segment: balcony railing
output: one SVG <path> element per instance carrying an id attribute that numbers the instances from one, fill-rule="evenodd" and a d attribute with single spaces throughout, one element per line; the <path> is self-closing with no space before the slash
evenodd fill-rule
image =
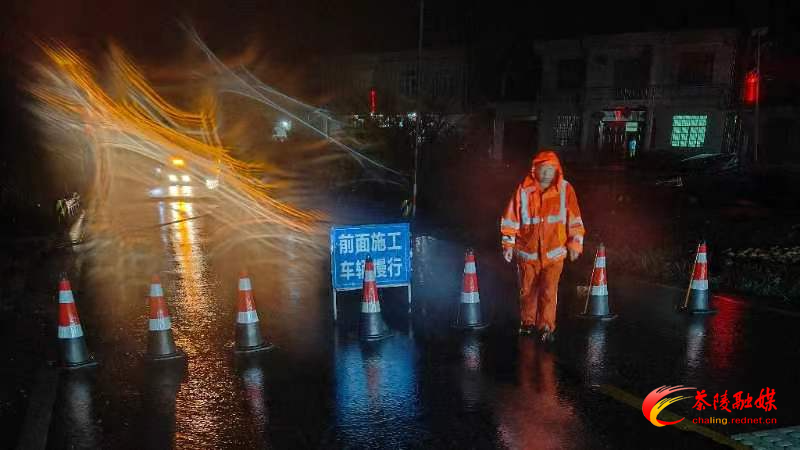
<path id="1" fill-rule="evenodd" d="M 722 107 L 728 107 L 733 98 L 731 86 L 725 85 L 653 85 L 640 87 L 596 87 L 577 90 L 559 90 L 543 91 L 541 98 L 543 102 L 567 102 L 575 104 L 580 104 L 586 102 L 616 102 L 633 101 L 645 103 L 650 101 L 659 102 L 690 99 L 694 100 L 715 101 Z"/>
<path id="2" fill-rule="evenodd" d="M 589 101 L 647 101 L 651 100 L 656 101 L 691 99 L 716 100 L 725 103 L 730 101 L 731 87 L 726 85 L 654 85 L 641 87 L 610 87 L 588 88 L 587 93 Z"/>

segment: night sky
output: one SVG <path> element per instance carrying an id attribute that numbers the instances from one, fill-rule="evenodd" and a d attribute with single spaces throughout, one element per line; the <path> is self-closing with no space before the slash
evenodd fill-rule
<path id="1" fill-rule="evenodd" d="M 254 0 L 190 0 L 173 2 L 153 0 L 13 0 L 11 8 L 4 16 L 3 53 L 5 57 L 31 51 L 31 36 L 60 38 L 89 52 L 100 49 L 107 38 L 118 40 L 138 59 L 168 59 L 187 45 L 178 26 L 179 20 L 193 24 L 216 52 L 235 51 L 250 42 L 257 42 L 268 56 L 302 63 L 305 56 L 330 52 L 385 50 L 415 48 L 417 40 L 418 1 L 319 1 L 297 0 L 258 1 Z M 791 0 L 746 1 L 732 0 L 713 2 L 687 1 L 660 1 L 595 2 L 590 6 L 575 6 L 573 2 L 529 2 L 526 8 L 518 6 L 522 2 L 427 0 L 426 5 L 426 45 L 447 46 L 499 35 L 521 38 L 562 37 L 576 34 L 722 26 L 750 27 L 770 23 L 774 26 L 793 23 L 797 8 Z"/>

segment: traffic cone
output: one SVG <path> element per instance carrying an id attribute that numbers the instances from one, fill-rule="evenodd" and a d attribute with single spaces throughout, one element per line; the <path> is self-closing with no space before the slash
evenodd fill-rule
<path id="1" fill-rule="evenodd" d="M 701 241 L 698 247 L 692 275 L 683 305 L 681 309 L 686 312 L 694 314 L 707 314 L 714 313 L 717 311 L 710 307 L 710 293 L 708 279 L 707 247 L 705 242 Z"/>
<path id="2" fill-rule="evenodd" d="M 262 351 L 271 349 L 272 345 L 266 342 L 263 338 L 261 332 L 253 294 L 251 281 L 246 272 L 242 271 L 240 275 L 238 290 L 238 308 L 236 330 L 236 353 L 249 353 Z"/>
<path id="3" fill-rule="evenodd" d="M 61 355 L 61 364 L 63 368 L 74 369 L 97 366 L 97 363 L 89 353 L 86 345 L 82 328 L 74 300 L 69 280 L 64 275 L 59 284 L 59 305 L 58 336 Z"/>
<path id="4" fill-rule="evenodd" d="M 489 326 L 482 319 L 476 264 L 474 253 L 472 249 L 468 249 L 465 253 L 465 264 L 464 268 L 462 288 L 458 313 L 454 326 L 463 329 L 481 329 Z"/>
<path id="5" fill-rule="evenodd" d="M 589 319 L 610 320 L 618 316 L 610 312 L 608 300 L 609 298 L 607 282 L 605 246 L 601 243 L 597 249 L 594 266 L 592 272 L 590 285 L 587 294 L 587 298 L 584 310 L 580 317 Z"/>
<path id="6" fill-rule="evenodd" d="M 146 357 L 151 360 L 165 360 L 184 359 L 186 356 L 182 350 L 176 347 L 171 328 L 171 318 L 165 301 L 161 284 L 158 276 L 154 275 L 151 282 L 149 300 L 150 314 L 148 328 L 148 344 Z"/>
<path id="7" fill-rule="evenodd" d="M 391 332 L 382 317 L 376 282 L 375 270 L 372 258 L 368 256 L 364 264 L 363 277 L 363 290 L 361 306 L 361 313 L 359 327 L 359 335 L 362 340 L 373 341 L 383 339 L 391 336 Z"/>

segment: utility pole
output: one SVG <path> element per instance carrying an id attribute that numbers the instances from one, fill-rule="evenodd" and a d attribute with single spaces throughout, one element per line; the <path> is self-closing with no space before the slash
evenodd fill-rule
<path id="1" fill-rule="evenodd" d="M 422 80 L 422 56 L 423 34 L 424 4 L 424 0 L 420 0 L 419 15 L 418 44 L 418 48 L 416 74 L 416 126 L 414 150 L 414 159 L 413 180 L 411 213 L 412 221 L 416 216 L 419 170 L 419 158 L 421 142 L 422 121 L 421 102 L 420 98 L 421 94 Z"/>
<path id="2" fill-rule="evenodd" d="M 767 27 L 761 27 L 753 30 L 752 34 L 757 37 L 756 56 L 756 89 L 754 112 L 754 132 L 753 161 L 756 166 L 758 162 L 760 140 L 760 96 L 761 74 L 760 68 L 761 50 L 761 37 L 767 33 L 768 29 Z"/>

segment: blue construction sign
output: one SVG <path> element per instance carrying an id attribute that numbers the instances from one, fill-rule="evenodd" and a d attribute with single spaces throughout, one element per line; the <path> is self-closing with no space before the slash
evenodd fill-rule
<path id="1" fill-rule="evenodd" d="M 395 223 L 393 224 L 384 224 L 332 227 L 330 233 L 331 267 L 333 289 L 340 291 L 362 289 L 364 264 L 367 256 L 371 256 L 375 266 L 376 282 L 378 287 L 388 287 L 411 286 L 411 241 L 409 223 Z"/>

